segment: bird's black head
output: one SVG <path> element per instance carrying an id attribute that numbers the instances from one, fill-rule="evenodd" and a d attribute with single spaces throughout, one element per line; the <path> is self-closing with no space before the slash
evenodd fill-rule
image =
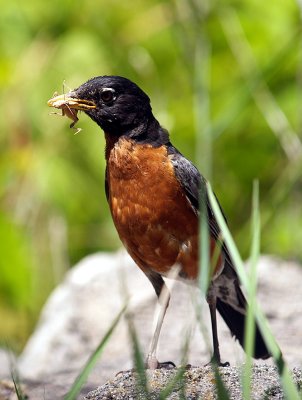
<path id="1" fill-rule="evenodd" d="M 69 93 L 70 97 L 78 100 L 81 105 L 81 100 L 88 101 L 95 105 L 95 108 L 89 108 L 84 111 L 107 133 L 118 135 L 126 134 L 131 131 L 134 131 L 145 125 L 149 120 L 153 118 L 149 97 L 134 83 L 127 79 L 119 76 L 99 76 L 91 79 L 76 89 Z"/>
<path id="2" fill-rule="evenodd" d="M 157 120 L 153 116 L 149 97 L 133 82 L 123 77 L 117 76 L 99 76 L 91 79 L 77 88 L 65 95 L 60 95 L 49 100 L 48 105 L 54 107 L 63 109 L 68 116 L 74 120 L 73 126 L 77 119 L 76 114 L 78 110 L 82 110 L 102 128 L 107 135 L 112 135 L 116 137 L 124 135 L 140 141 L 160 145 L 169 142 L 168 134 L 165 130 L 161 128 Z"/>

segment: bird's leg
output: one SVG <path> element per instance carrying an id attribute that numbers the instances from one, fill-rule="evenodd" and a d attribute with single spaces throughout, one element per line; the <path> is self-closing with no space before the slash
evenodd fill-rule
<path id="1" fill-rule="evenodd" d="M 161 275 L 158 273 L 150 269 L 145 267 L 142 263 L 136 262 L 141 268 L 150 281 L 153 287 L 158 298 L 157 312 L 154 321 L 154 330 L 148 353 L 146 360 L 146 368 L 153 369 L 164 368 L 168 368 L 175 367 L 174 363 L 170 361 L 161 363 L 158 362 L 156 355 L 159 337 L 165 315 L 166 311 L 168 307 L 170 298 L 170 294 L 168 289 Z M 178 275 L 179 269 L 177 268 L 173 268 L 168 277 L 172 279 Z"/>
<path id="2" fill-rule="evenodd" d="M 170 297 L 169 291 L 165 284 L 161 289 L 158 301 L 156 317 L 156 322 L 154 331 L 150 345 L 148 355 L 146 361 L 146 367 L 150 369 L 167 368 L 175 367 L 174 363 L 168 362 L 159 363 L 157 359 L 156 354 L 158 343 L 158 341 L 163 322 L 167 308 L 168 308 Z"/>
<path id="3" fill-rule="evenodd" d="M 219 366 L 225 367 L 231 365 L 227 362 L 223 363 L 222 364 L 221 359 L 219 347 L 219 343 L 217 329 L 216 308 L 216 294 L 212 284 L 210 284 L 207 295 L 207 300 L 209 307 L 210 312 L 212 329 L 213 349 L 213 355 L 211 361 L 207 365 L 211 363 L 215 363 Z"/>

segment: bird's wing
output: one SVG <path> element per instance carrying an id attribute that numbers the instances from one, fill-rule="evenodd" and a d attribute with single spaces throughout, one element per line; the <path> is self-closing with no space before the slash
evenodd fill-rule
<path id="1" fill-rule="evenodd" d="M 107 201 L 109 201 L 109 190 L 108 175 L 108 167 L 106 164 L 105 177 L 105 182 L 104 180 L 105 188 L 105 192 Z"/>
<path id="2" fill-rule="evenodd" d="M 207 212 L 208 216 L 209 229 L 210 235 L 217 239 L 221 233 L 213 211 L 207 194 L 206 179 L 199 173 L 198 169 L 175 148 L 170 144 L 168 147 L 168 154 L 173 166 L 175 173 L 177 179 L 184 191 L 196 215 L 198 216 L 204 206 L 204 212 Z M 223 212 L 220 206 L 221 211 Z"/>

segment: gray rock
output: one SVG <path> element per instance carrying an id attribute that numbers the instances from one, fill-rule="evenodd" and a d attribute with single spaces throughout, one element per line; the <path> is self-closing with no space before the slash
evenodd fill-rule
<path id="1" fill-rule="evenodd" d="M 14 355 L 10 355 L 9 352 L 4 349 L 1 349 L 0 347 L 0 377 L 6 377 L 10 376 L 11 368 L 11 361 L 10 361 L 13 356 Z"/>
<path id="2" fill-rule="evenodd" d="M 261 256 L 258 268 L 258 291 L 257 298 L 263 310 L 269 321 L 272 330 L 280 346 L 285 359 L 292 368 L 296 366 L 302 366 L 302 315 L 301 311 L 302 293 L 302 287 L 301 283 L 302 275 L 302 269 L 301 265 L 293 261 L 283 260 L 279 258 L 271 256 Z"/>
<path id="3" fill-rule="evenodd" d="M 154 296 L 153 291 L 148 282 L 143 275 L 124 251 L 113 254 L 95 254 L 84 259 L 69 272 L 63 282 L 54 290 L 43 309 L 37 328 L 29 340 L 18 362 L 19 371 L 23 378 L 30 379 L 46 379 L 49 375 L 72 370 L 76 372 L 82 367 L 91 353 L 96 347 L 125 301 L 125 287 L 135 293 L 131 303 L 134 308 L 137 300 L 141 305 Z M 131 358 L 129 352 L 124 351 L 127 340 L 127 331 L 124 326 L 120 326 L 113 338 L 114 346 L 109 346 L 104 356 L 105 363 L 101 366 L 106 370 L 112 361 L 125 367 L 125 362 Z"/>
<path id="4" fill-rule="evenodd" d="M 130 372 L 120 374 L 112 380 L 95 390 L 87 394 L 85 400 L 121 400 L 130 399 L 143 400 L 147 398 L 151 400 L 160 399 L 160 394 L 176 376 L 178 369 L 168 370 L 146 371 L 148 395 L 140 385 L 136 373 Z M 184 372 L 184 379 L 173 385 L 173 388 L 167 398 L 170 400 L 186 399 L 190 400 L 199 399 L 216 399 L 220 398 L 217 393 L 217 379 L 212 369 L 209 365 L 208 367 L 192 368 Z M 255 365 L 252 371 L 251 394 L 250 398 L 254 400 L 272 399 L 285 399 L 284 395 L 280 385 L 278 373 L 276 367 L 261 365 Z M 229 394 L 229 398 L 233 400 L 238 400 L 243 399 L 241 380 L 242 372 L 240 368 L 236 367 L 219 368 L 219 374 Z M 294 381 L 299 389 L 302 385 L 302 373 L 301 369 L 294 369 L 292 372 Z"/>
<path id="5" fill-rule="evenodd" d="M 121 308 L 127 293 L 132 296 L 130 307 L 140 343 L 143 352 L 147 352 L 152 330 L 152 324 L 156 301 L 153 288 L 144 275 L 134 264 L 124 251 L 113 254 L 97 254 L 84 259 L 68 273 L 64 281 L 56 288 L 45 306 L 36 330 L 30 339 L 19 361 L 19 371 L 23 378 L 45 382 L 45 394 L 49 384 L 53 382 L 51 377 L 68 376 L 68 382 L 72 382 L 107 330 L 115 316 Z M 290 366 L 302 366 L 302 348 L 301 344 L 302 330 L 301 300 L 302 296 L 302 269 L 298 264 L 281 260 L 270 256 L 264 256 L 259 259 L 259 282 L 258 299 L 269 319 L 271 327 Z M 183 351 L 187 337 L 191 336 L 187 362 L 193 365 L 204 365 L 210 358 L 210 325 L 208 309 L 198 290 L 182 283 L 168 281 L 168 285 L 173 285 L 171 302 L 164 323 L 159 345 L 158 356 L 160 361 L 172 360 L 178 365 L 182 363 Z M 101 358 L 90 375 L 83 393 L 104 383 L 118 372 L 132 367 L 131 341 L 129 340 L 127 322 L 124 318 L 119 325 L 107 345 Z M 241 365 L 244 361 L 244 354 L 241 348 L 231 337 L 228 329 L 220 317 L 218 321 L 221 352 L 223 361 L 227 360 L 233 365 Z M 265 365 L 273 364 L 270 360 L 266 360 Z"/>

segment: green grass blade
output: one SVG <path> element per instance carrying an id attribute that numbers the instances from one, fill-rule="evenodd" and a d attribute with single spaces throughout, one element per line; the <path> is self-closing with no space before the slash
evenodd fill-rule
<path id="1" fill-rule="evenodd" d="M 192 330 L 189 330 L 186 335 L 183 346 L 182 350 L 181 367 L 179 367 L 176 373 L 170 380 L 164 389 L 160 392 L 159 396 L 159 400 L 167 399 L 170 394 L 175 390 L 177 391 L 180 400 L 186 400 L 185 387 L 185 373 L 187 369 L 186 364 L 187 366 L 187 360 L 189 349 L 190 343 L 192 336 Z"/>
<path id="2" fill-rule="evenodd" d="M 12 352 L 10 348 L 7 344 L 5 344 L 5 348 L 9 357 L 10 369 L 11 373 L 11 378 L 13 382 L 16 396 L 18 400 L 26 400 L 28 397 L 24 394 L 21 386 L 20 381 L 19 373 L 17 368 L 15 356 Z M 0 400 L 2 399 L 1 397 Z"/>
<path id="3" fill-rule="evenodd" d="M 16 379 L 17 378 L 13 375 L 12 374 L 12 378 L 16 395 L 18 400 L 26 400 L 29 398 L 25 395 L 23 395 L 22 390 L 19 383 Z"/>
<path id="4" fill-rule="evenodd" d="M 106 333 L 100 343 L 92 354 L 82 370 L 74 382 L 71 388 L 68 393 L 64 396 L 64 400 L 74 400 L 79 393 L 84 383 L 85 383 L 90 372 L 96 363 L 103 351 L 107 343 L 117 326 L 127 307 L 127 305 L 124 305 L 113 321 L 111 325 Z"/>
<path id="5" fill-rule="evenodd" d="M 217 201 L 209 183 L 207 181 L 207 187 L 209 200 L 216 218 L 219 225 L 225 241 L 227 245 L 233 261 L 236 267 L 237 272 L 239 276 L 240 280 L 244 287 L 248 288 L 248 279 L 243 262 L 233 239 L 228 228 Z"/>
<path id="6" fill-rule="evenodd" d="M 199 287 L 203 295 L 206 296 L 208 288 L 210 281 L 210 265 L 209 242 L 209 236 L 208 217 L 205 198 L 205 193 L 200 193 L 200 202 L 201 206 L 200 209 L 199 230 L 200 234 L 199 235 L 200 257 L 199 274 Z"/>
<path id="7" fill-rule="evenodd" d="M 159 396 L 159 400 L 163 400 L 167 399 L 170 394 L 175 390 L 177 389 L 178 393 L 181 392 L 185 385 L 184 379 L 184 375 L 186 370 L 186 366 L 181 366 L 173 377 L 168 383 L 166 387 L 160 392 Z"/>
<path id="8" fill-rule="evenodd" d="M 214 363 L 212 368 L 213 368 L 214 373 L 215 377 L 217 393 L 217 398 L 220 400 L 230 400 L 230 396 L 221 377 L 218 366 Z"/>
<path id="9" fill-rule="evenodd" d="M 255 316 L 262 334 L 270 352 L 278 369 L 283 389 L 286 397 L 292 400 L 299 400 L 299 395 L 290 373 L 290 371 L 284 360 L 279 347 L 270 329 L 267 321 L 255 298 L 254 306 L 255 312 Z M 227 245 L 241 282 L 247 293 L 248 300 L 249 302 L 251 297 L 250 288 L 248 277 L 242 260 L 222 214 L 214 194 L 209 183 L 208 186 L 208 195 L 214 213 L 223 235 L 224 240 Z"/>
<path id="10" fill-rule="evenodd" d="M 259 184 L 258 181 L 254 183 L 253 190 L 252 213 L 252 241 L 250 254 L 249 289 L 250 296 L 247 309 L 247 315 L 245 323 L 245 328 L 244 347 L 246 355 L 246 359 L 242 377 L 243 397 L 247 400 L 251 398 L 251 388 L 252 370 L 253 360 L 252 356 L 254 352 L 255 340 L 255 303 L 257 287 L 257 264 L 260 252 L 260 224 L 259 201 Z"/>
<path id="11" fill-rule="evenodd" d="M 147 381 L 147 377 L 145 367 L 145 362 L 140 347 L 135 328 L 130 315 L 128 315 L 128 326 L 130 335 L 132 342 L 133 351 L 133 355 L 135 370 L 137 374 L 137 381 L 136 379 L 137 384 L 138 392 L 143 394 L 145 399 L 149 399 L 150 397 Z"/>
<path id="12" fill-rule="evenodd" d="M 12 374 L 11 372 L 11 377 L 13 382 L 16 395 L 18 400 L 26 400 L 29 398 L 23 392 L 20 384 L 20 380 L 18 375 L 16 371 L 17 370 L 13 370 Z"/>

